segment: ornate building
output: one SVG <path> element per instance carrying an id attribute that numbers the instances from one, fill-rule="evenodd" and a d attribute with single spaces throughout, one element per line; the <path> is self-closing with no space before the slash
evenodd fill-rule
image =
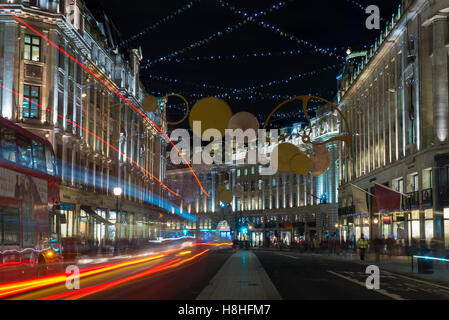
<path id="1" fill-rule="evenodd" d="M 54 146 L 62 181 L 61 190 L 61 204 L 64 214 L 61 218 L 61 233 L 63 237 L 78 237 L 92 241 L 114 240 L 116 236 L 116 221 L 121 225 L 119 238 L 141 239 L 156 238 L 166 229 L 167 221 L 159 215 L 167 213 L 166 191 L 148 172 L 161 181 L 165 179 L 165 150 L 168 141 L 156 130 L 155 126 L 142 117 L 142 100 L 146 92 L 139 79 L 139 66 L 142 55 L 141 49 L 122 49 L 118 47 L 119 34 L 113 22 L 100 8 L 87 8 L 82 0 L 61 1 L 57 0 L 10 0 L 0 1 L 2 5 L 76 59 L 116 91 L 128 99 L 139 111 L 134 109 L 75 62 L 26 26 L 0 9 L 0 79 L 2 86 L 0 93 L 0 115 L 49 140 Z M 166 123 L 154 112 L 146 114 L 161 130 L 166 130 Z M 121 187 L 123 191 L 120 201 L 120 215 L 116 211 L 116 197 L 112 194 L 114 187 Z M 42 108 L 29 102 L 25 97 L 40 104 Z M 165 105 L 161 103 L 161 113 L 165 113 Z"/>
<path id="2" fill-rule="evenodd" d="M 337 230 L 335 226 L 338 221 L 338 192 L 338 143 L 334 141 L 327 144 L 330 155 L 330 166 L 325 173 L 317 177 L 310 175 L 299 176 L 293 173 L 283 173 L 279 172 L 274 175 L 261 175 L 262 165 L 237 165 L 215 164 L 211 166 L 193 165 L 210 196 L 209 198 L 197 188 L 192 188 L 194 181 L 191 172 L 185 168 L 173 168 L 167 170 L 167 183 L 178 188 L 179 192 L 188 196 L 179 204 L 181 208 L 199 216 L 197 229 L 215 228 L 217 223 L 226 220 L 236 236 L 243 237 L 238 226 L 249 225 L 248 235 L 254 244 L 266 242 L 275 237 L 290 243 L 293 234 L 297 241 L 301 237 L 308 239 L 316 236 L 321 239 L 333 235 Z M 312 141 L 325 141 L 339 134 L 339 122 L 336 112 L 323 106 L 316 118 L 312 119 Z M 304 124 L 298 123 L 280 130 L 280 136 L 291 135 L 284 142 L 291 143 L 305 152 L 311 145 L 305 145 L 301 139 L 305 129 Z M 228 207 L 220 201 L 219 185 L 224 185 L 233 192 L 232 202 Z M 269 157 L 276 144 L 263 145 L 262 152 Z M 237 160 L 245 160 L 245 154 L 234 153 L 233 158 Z"/>
<path id="3" fill-rule="evenodd" d="M 339 152 L 340 162 L 340 209 L 342 230 L 345 238 L 358 238 L 362 232 L 366 235 L 392 237 L 405 241 L 414 238 L 430 241 L 434 239 L 449 246 L 449 195 L 448 191 L 449 157 L 449 111 L 448 60 L 449 0 L 433 1 L 416 0 L 404 2 L 370 50 L 357 59 L 348 59 L 348 65 L 340 79 L 339 106 L 348 119 L 353 132 L 351 148 L 342 147 Z M 396 212 L 377 212 L 374 196 L 374 183 L 384 185 L 405 195 L 402 208 Z M 367 197 L 369 213 L 355 212 L 351 188 L 351 183 L 371 194 Z"/>

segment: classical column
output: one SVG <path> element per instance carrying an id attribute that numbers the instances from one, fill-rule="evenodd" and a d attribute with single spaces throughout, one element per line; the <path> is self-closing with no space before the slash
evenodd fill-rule
<path id="1" fill-rule="evenodd" d="M 448 16 L 439 15 L 434 17 L 432 22 L 433 26 L 433 53 L 432 57 L 433 77 L 433 90 L 434 120 L 435 136 L 437 141 L 441 142 L 445 142 L 448 140 L 449 132 L 448 125 L 449 115 L 448 98 L 449 100 L 448 87 L 448 56 L 446 47 L 448 35 Z"/>

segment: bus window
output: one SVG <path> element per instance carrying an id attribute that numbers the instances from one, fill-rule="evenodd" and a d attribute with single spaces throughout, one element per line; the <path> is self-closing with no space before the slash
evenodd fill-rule
<path id="1" fill-rule="evenodd" d="M 39 171 L 46 173 L 48 171 L 47 170 L 44 145 L 41 143 L 34 141 L 32 141 L 33 155 L 33 168 Z"/>
<path id="2" fill-rule="evenodd" d="M 31 141 L 25 137 L 18 135 L 17 136 L 17 144 L 18 150 L 17 157 L 18 155 L 17 163 L 21 165 L 29 168 L 33 168 L 32 153 L 32 148 Z"/>
<path id="3" fill-rule="evenodd" d="M 20 231 L 19 210 L 16 208 L 0 207 L 0 245 L 20 245 Z"/>
<path id="4" fill-rule="evenodd" d="M 45 148 L 45 153 L 46 169 L 48 174 L 54 176 L 55 174 L 54 161 L 54 157 L 51 150 L 47 145 Z"/>
<path id="5" fill-rule="evenodd" d="M 5 160 L 13 162 L 16 162 L 16 155 L 17 151 L 16 146 L 16 139 L 15 132 L 7 127 L 5 127 L 0 125 L 0 157 Z"/>

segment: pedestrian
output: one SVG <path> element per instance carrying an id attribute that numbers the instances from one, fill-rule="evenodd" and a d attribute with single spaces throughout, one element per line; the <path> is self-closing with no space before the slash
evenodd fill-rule
<path id="1" fill-rule="evenodd" d="M 375 252 L 376 260 L 376 262 L 379 262 L 380 260 L 380 255 L 381 249 L 383 245 L 383 241 L 380 238 L 376 237 L 373 243 Z"/>
<path id="2" fill-rule="evenodd" d="M 368 246 L 368 242 L 365 238 L 364 234 L 362 233 L 360 238 L 357 242 L 357 246 L 359 250 L 360 258 L 361 261 L 363 261 L 365 260 L 366 250 Z"/>
<path id="3" fill-rule="evenodd" d="M 395 241 L 391 236 L 391 234 L 387 240 L 386 239 L 387 252 L 390 259 L 391 257 L 392 256 L 395 243 Z"/>

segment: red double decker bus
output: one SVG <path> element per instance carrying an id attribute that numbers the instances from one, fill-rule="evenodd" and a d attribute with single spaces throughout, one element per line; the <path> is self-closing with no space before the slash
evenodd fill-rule
<path id="1" fill-rule="evenodd" d="M 59 213 L 59 181 L 54 152 L 50 143 L 43 139 L 5 119 L 0 116 L 0 269 L 20 265 L 45 265 L 51 262 L 62 260 L 59 230 L 58 226 L 60 222 Z"/>

